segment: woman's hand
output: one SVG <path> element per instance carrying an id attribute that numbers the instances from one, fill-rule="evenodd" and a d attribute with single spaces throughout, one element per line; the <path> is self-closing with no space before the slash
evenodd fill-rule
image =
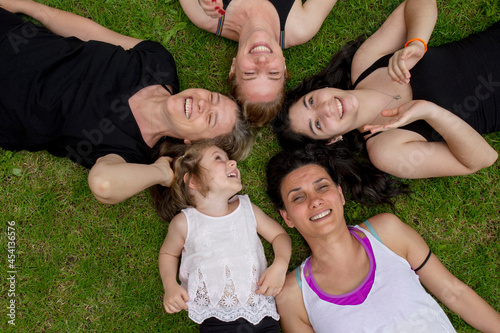
<path id="1" fill-rule="evenodd" d="M 388 73 L 392 80 L 401 84 L 409 83 L 411 75 L 409 71 L 413 68 L 418 61 L 423 57 L 426 51 L 423 43 L 419 41 L 413 41 L 405 48 L 396 51 L 389 61 L 388 68 Z"/>
<path id="2" fill-rule="evenodd" d="M 225 13 L 223 9 L 223 4 L 222 0 L 198 0 L 199 3 L 202 8 L 206 14 L 208 16 L 212 18 L 218 18 L 222 17 Z"/>
<path id="3" fill-rule="evenodd" d="M 182 310 L 188 310 L 188 307 L 186 303 L 189 299 L 188 293 L 183 287 L 176 283 L 174 283 L 165 291 L 164 300 L 164 306 L 167 313 L 176 313 Z"/>
<path id="4" fill-rule="evenodd" d="M 173 180 L 174 174 L 170 164 L 172 162 L 172 158 L 167 156 L 162 156 L 151 165 L 159 169 L 162 175 L 164 175 L 163 180 L 157 183 L 159 184 L 166 187 L 170 187 Z"/>
<path id="5" fill-rule="evenodd" d="M 438 107 L 434 103 L 423 100 L 415 100 L 406 103 L 394 109 L 388 109 L 382 110 L 381 115 L 385 117 L 394 117 L 389 122 L 383 125 L 365 125 L 363 129 L 372 133 L 382 132 L 387 130 L 401 127 L 418 120 L 426 118 L 434 107 Z"/>

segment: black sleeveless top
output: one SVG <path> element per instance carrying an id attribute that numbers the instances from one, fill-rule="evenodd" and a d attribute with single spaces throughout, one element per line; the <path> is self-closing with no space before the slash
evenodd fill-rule
<path id="1" fill-rule="evenodd" d="M 481 134 L 492 133 L 500 130 L 500 21 L 484 31 L 461 40 L 436 47 L 429 47 L 428 51 L 410 72 L 411 76 L 410 82 L 414 100 L 426 100 L 434 103 L 448 110 L 462 119 Z M 429 142 L 445 141 L 440 134 L 423 120 L 419 120 L 400 128 L 420 133 Z M 388 54 L 377 61 L 363 72 L 355 83 L 354 87 L 374 71 L 379 68 L 388 66 L 388 62 L 392 54 Z"/>

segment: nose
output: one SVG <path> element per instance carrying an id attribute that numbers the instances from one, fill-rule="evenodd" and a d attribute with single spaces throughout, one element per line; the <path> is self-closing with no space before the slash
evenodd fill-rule
<path id="1" fill-rule="evenodd" d="M 329 116 L 330 118 L 333 112 L 332 111 L 332 109 L 330 103 L 326 102 L 328 101 L 323 101 L 319 109 L 321 114 L 328 118 Z"/>
<path id="2" fill-rule="evenodd" d="M 198 109 L 200 114 L 203 114 L 209 108 L 209 104 L 204 99 L 200 99 L 198 103 Z"/>
<path id="3" fill-rule="evenodd" d="M 228 164 L 229 167 L 235 167 L 237 166 L 237 162 L 234 160 L 228 160 L 227 164 Z"/>
<path id="4" fill-rule="evenodd" d="M 315 209 L 321 206 L 323 202 L 323 201 L 320 195 L 316 193 L 313 194 L 309 196 L 309 206 L 311 209 Z"/>
<path id="5" fill-rule="evenodd" d="M 268 61 L 268 57 L 265 55 L 263 54 L 256 57 L 256 63 L 267 63 Z"/>

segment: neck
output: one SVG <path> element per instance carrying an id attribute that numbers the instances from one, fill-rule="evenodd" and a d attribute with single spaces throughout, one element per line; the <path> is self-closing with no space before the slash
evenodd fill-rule
<path id="1" fill-rule="evenodd" d="M 236 209 L 239 201 L 236 201 L 229 203 L 229 199 L 235 194 L 230 195 L 220 194 L 215 194 L 211 192 L 208 193 L 207 196 L 202 196 L 199 192 L 194 193 L 196 205 L 195 209 L 206 215 L 214 217 L 218 217 L 225 216 L 229 214 Z"/>
<path id="2" fill-rule="evenodd" d="M 381 116 L 381 111 L 389 107 L 397 106 L 399 100 L 394 96 L 398 96 L 398 94 L 392 95 L 389 93 L 384 93 L 368 88 L 363 89 L 358 89 L 354 90 L 358 98 L 359 104 L 359 110 L 356 123 L 353 127 L 360 132 L 366 131 L 362 128 L 366 125 L 379 125 L 391 119 Z"/>
<path id="3" fill-rule="evenodd" d="M 310 239 L 306 239 L 312 251 L 311 259 L 311 263 L 315 267 L 323 268 L 347 265 L 352 261 L 353 255 L 357 251 L 361 245 L 348 230 L 347 226 L 343 226 L 338 232 L 325 237 L 312 240 Z"/>
<path id="4" fill-rule="evenodd" d="M 279 16 L 274 6 L 269 1 L 255 0 L 246 0 L 238 3 L 238 7 L 232 9 L 231 15 L 227 17 L 224 23 L 224 28 L 232 31 L 236 33 L 240 42 L 246 36 L 250 33 L 256 30 L 266 30 L 270 35 L 275 36 L 276 40 L 279 41 L 280 29 Z"/>
<path id="5" fill-rule="evenodd" d="M 153 85 L 142 89 L 132 96 L 129 100 L 129 105 L 140 130 L 144 141 L 152 148 L 160 138 L 164 136 L 171 136 L 162 117 L 163 110 L 166 106 L 166 100 L 171 96 L 161 85 Z"/>

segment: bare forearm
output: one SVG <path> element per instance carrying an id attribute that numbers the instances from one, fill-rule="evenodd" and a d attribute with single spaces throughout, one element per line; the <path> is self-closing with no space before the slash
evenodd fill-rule
<path id="1" fill-rule="evenodd" d="M 104 203 L 113 204 L 121 202 L 151 186 L 163 182 L 165 178 L 165 174 L 153 164 L 152 165 L 128 163 L 111 163 L 95 167 L 90 171 L 89 178 L 89 185 L 95 197 L 100 201 Z"/>
<path id="2" fill-rule="evenodd" d="M 461 291 L 455 301 L 448 304 L 444 302 L 450 309 L 464 319 L 468 324 L 482 332 L 500 332 L 500 314 L 494 310 L 491 306 L 470 288 L 463 284 L 461 287 Z"/>
<path id="3" fill-rule="evenodd" d="M 75 36 L 83 40 L 88 40 L 87 38 L 89 31 L 100 25 L 91 20 L 72 13 L 54 8 L 32 1 L 19 1 L 18 8 L 18 12 L 19 12 L 32 17 L 40 22 L 52 32 L 63 37 Z"/>
<path id="4" fill-rule="evenodd" d="M 425 119 L 445 140 L 450 150 L 457 160 L 473 172 L 489 166 L 495 162 L 498 156 L 497 152 L 493 149 L 479 133 L 468 124 L 457 116 L 446 110 L 434 104 L 431 111 Z"/>
<path id="5" fill-rule="evenodd" d="M 60 36 L 67 37 L 74 36 L 84 41 L 93 40 L 101 41 L 121 46 L 126 49 L 130 49 L 142 40 L 122 35 L 108 29 L 93 21 L 82 16 L 54 8 L 29 0 L 12 2 L 12 12 L 22 13 L 32 17 L 40 22 L 52 32 Z"/>
<path id="6" fill-rule="evenodd" d="M 177 271 L 179 260 L 179 258 L 170 254 L 160 251 L 159 258 L 159 270 L 163 285 L 165 290 L 168 290 L 169 285 L 173 284 L 177 284 L 177 278 L 176 280 Z"/>
<path id="7" fill-rule="evenodd" d="M 407 32 L 407 41 L 416 38 L 422 39 L 427 43 L 434 29 L 437 17 L 437 8 L 435 0 L 406 0 L 404 15 L 405 19 Z"/>
<path id="8" fill-rule="evenodd" d="M 287 270 L 291 255 L 291 240 L 288 234 L 282 233 L 275 237 L 272 243 L 274 253 L 275 257 L 273 264 L 278 263 L 276 264 L 282 265 Z"/>

